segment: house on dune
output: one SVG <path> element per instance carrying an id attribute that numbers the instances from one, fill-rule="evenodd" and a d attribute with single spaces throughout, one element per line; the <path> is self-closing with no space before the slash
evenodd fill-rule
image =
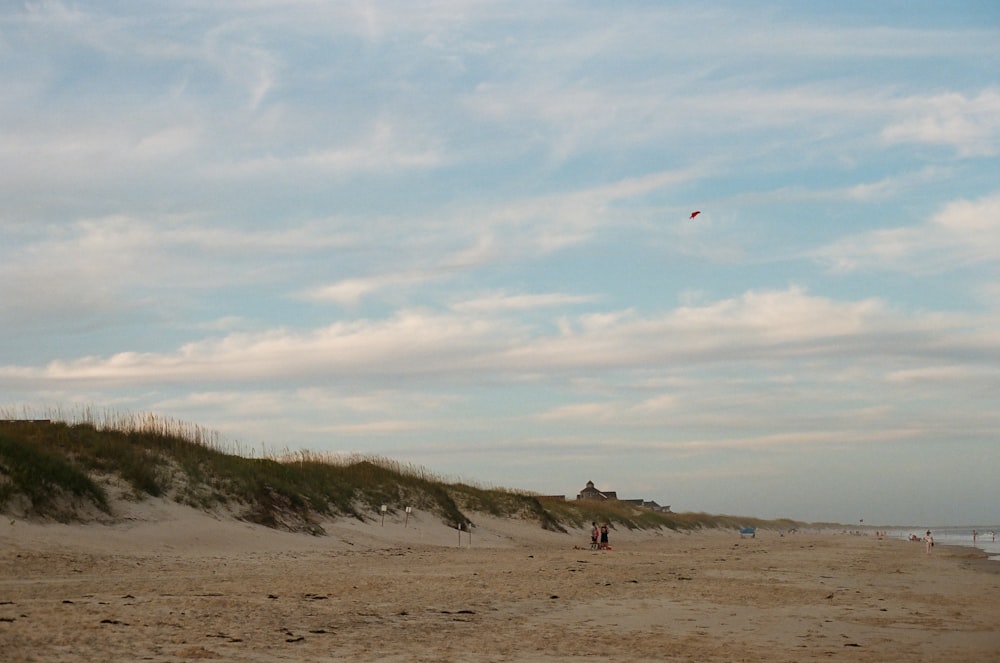
<path id="1" fill-rule="evenodd" d="M 583 501 L 587 500 L 604 502 L 613 501 L 620 501 L 628 504 L 658 512 L 670 512 L 670 507 L 660 505 L 654 501 L 642 499 L 633 499 L 619 500 L 616 491 L 604 491 L 597 489 L 593 481 L 588 481 L 584 489 L 581 490 L 576 499 Z"/>

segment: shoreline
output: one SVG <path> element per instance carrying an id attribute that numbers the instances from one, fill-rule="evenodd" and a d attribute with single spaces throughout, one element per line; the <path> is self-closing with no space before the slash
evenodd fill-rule
<path id="1" fill-rule="evenodd" d="M 949 530 L 971 531 L 972 528 L 966 526 L 952 527 L 943 526 L 935 530 L 931 530 L 935 537 L 936 548 L 947 546 L 975 551 L 983 556 L 987 562 L 997 562 L 1000 567 L 1000 541 L 979 541 L 973 542 L 970 534 L 957 535 L 949 533 Z M 887 528 L 883 531 L 893 532 L 887 536 L 894 540 L 910 542 L 904 531 L 917 531 L 913 528 L 906 529 L 897 527 L 895 528 Z M 944 529 L 945 535 L 936 534 Z"/>
<path id="2" fill-rule="evenodd" d="M 827 532 L 787 533 L 760 530 L 754 540 L 730 531 L 612 531 L 612 551 L 591 551 L 586 528 L 566 535 L 542 530 L 537 523 L 478 514 L 471 538 L 419 514 L 404 522 L 340 520 L 325 523 L 329 537 L 285 533 L 161 503 L 141 506 L 146 516 L 114 525 L 42 525 L 18 521 L 0 530 L 0 637 L 9 661 L 251 660 L 256 661 L 489 661 L 558 663 L 615 658 L 632 661 L 813 661 L 844 655 L 851 661 L 986 660 L 1000 648 L 1000 605 L 969 602 L 970 594 L 1000 591 L 1000 576 L 987 558 L 962 546 L 940 545 L 932 556 L 908 542 Z"/>
<path id="3" fill-rule="evenodd" d="M 962 560 L 958 563 L 981 573 L 1000 575 L 1000 559 L 975 546 L 949 543 L 935 546 L 935 550 L 941 549 L 948 552 L 950 556 Z"/>

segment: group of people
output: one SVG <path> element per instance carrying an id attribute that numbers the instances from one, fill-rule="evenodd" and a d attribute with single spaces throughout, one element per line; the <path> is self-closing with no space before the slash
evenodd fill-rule
<path id="1" fill-rule="evenodd" d="M 928 529 L 923 537 L 919 537 L 915 534 L 911 534 L 909 538 L 910 542 L 923 542 L 925 546 L 925 550 L 928 555 L 932 554 L 932 550 L 934 545 L 934 539 L 931 531 Z"/>
<path id="2" fill-rule="evenodd" d="M 609 528 L 607 523 L 602 523 L 599 527 L 596 522 L 592 522 L 591 541 L 591 549 L 610 550 L 611 548 L 608 540 Z"/>
<path id="3" fill-rule="evenodd" d="M 910 541 L 917 542 L 923 542 L 925 546 L 925 550 L 926 554 L 930 555 L 934 546 L 934 538 L 931 531 L 927 530 L 922 538 L 914 534 L 910 534 Z M 979 534 L 977 530 L 973 529 L 972 532 L 972 540 L 974 545 L 976 544 Z M 996 542 L 996 533 L 991 531 L 992 537 L 992 541 Z"/>

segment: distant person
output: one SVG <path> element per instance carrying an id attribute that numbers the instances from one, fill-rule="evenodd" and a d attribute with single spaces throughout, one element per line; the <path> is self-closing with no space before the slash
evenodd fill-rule
<path id="1" fill-rule="evenodd" d="M 925 550 L 927 555 L 931 555 L 934 544 L 934 540 L 931 531 L 927 530 L 924 538 L 925 546 Z"/>
<path id="2" fill-rule="evenodd" d="M 598 549 L 599 547 L 600 530 L 596 522 L 592 522 L 591 539 L 591 549 Z"/>
<path id="3" fill-rule="evenodd" d="M 609 549 L 609 529 L 607 523 L 603 523 L 600 528 L 600 549 Z"/>
<path id="4" fill-rule="evenodd" d="M 977 537 L 978 535 L 977 530 L 973 529 L 972 532 L 972 536 L 973 544 L 975 545 L 977 541 Z"/>

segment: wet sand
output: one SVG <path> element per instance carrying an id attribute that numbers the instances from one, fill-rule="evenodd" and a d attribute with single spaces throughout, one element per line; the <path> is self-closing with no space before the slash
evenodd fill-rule
<path id="1" fill-rule="evenodd" d="M 480 517 L 471 535 L 447 529 L 427 514 L 362 523 L 352 519 L 325 524 L 329 537 L 283 533 L 161 502 L 136 506 L 132 519 L 118 524 L 56 525 L 4 520 L 0 529 L 0 646 L 4 661 L 415 661 L 472 661 L 565 662 L 587 660 L 650 661 L 989 661 L 1000 652 L 1000 563 L 983 561 L 972 549 L 940 547 L 928 558 L 920 544 L 833 533 L 760 534 L 742 540 L 736 532 L 707 531 L 692 534 L 611 531 L 612 551 L 589 551 L 587 532 L 551 533 L 530 522 Z"/>

